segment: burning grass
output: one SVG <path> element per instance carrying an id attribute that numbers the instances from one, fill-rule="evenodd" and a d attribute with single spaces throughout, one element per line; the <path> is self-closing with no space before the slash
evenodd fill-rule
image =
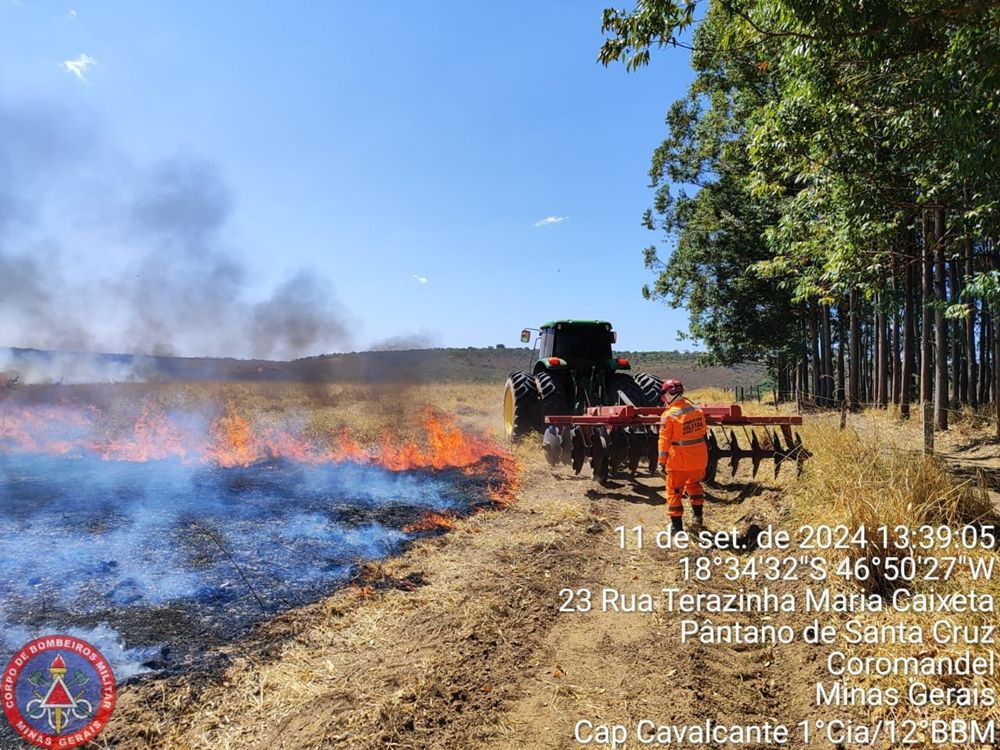
<path id="1" fill-rule="evenodd" d="M 454 530 L 457 526 L 455 519 L 450 516 L 441 513 L 433 512 L 429 512 L 415 522 L 403 527 L 403 531 L 408 533 L 419 532 L 449 531 Z"/>
<path id="2" fill-rule="evenodd" d="M 453 530 L 457 519 L 486 506 L 511 503 L 519 483 L 519 462 L 491 432 L 461 424 L 480 394 L 452 390 L 441 402 L 456 412 L 418 404 L 419 391 L 396 389 L 405 402 L 389 404 L 383 391 L 348 387 L 230 384 L 156 387 L 25 388 L 0 406 L 0 481 L 7 483 L 8 526 L 0 525 L 2 534 L 53 533 L 60 539 L 61 556 L 37 557 L 43 545 L 24 550 L 22 567 L 8 566 L 8 577 L 0 576 L 0 590 L 9 594 L 0 611 L 0 620 L 32 628 L 74 624 L 84 618 L 108 618 L 130 643 L 162 643 L 155 625 L 161 609 L 205 613 L 234 632 L 263 613 L 245 613 L 248 587 L 266 615 L 274 614 L 273 602 L 300 604 L 343 584 L 355 564 L 403 549 L 411 539 Z M 52 601 L 38 606 L 24 583 L 33 575 L 59 580 L 63 564 L 95 593 L 87 608 L 72 601 L 56 612 Z"/>
<path id="3" fill-rule="evenodd" d="M 416 411 L 411 403 L 399 409 L 396 421 L 383 421 L 376 433 L 371 428 L 385 405 L 375 405 L 356 428 L 344 420 L 331 424 L 325 409 L 318 413 L 297 402 L 294 397 L 275 401 L 265 398 L 267 389 L 255 399 L 243 399 L 239 389 L 219 389 L 219 401 L 205 403 L 203 399 L 178 399 L 174 388 L 166 388 L 166 393 L 153 391 L 138 395 L 139 401 L 127 399 L 89 402 L 80 398 L 86 391 L 71 391 L 54 403 L 11 402 L 0 407 L 0 450 L 6 453 L 95 454 L 113 461 L 145 461 L 172 458 L 227 467 L 246 466 L 263 460 L 284 459 L 305 464 L 347 461 L 372 462 L 393 471 L 427 468 L 439 470 L 473 465 L 487 456 L 506 455 L 506 450 L 492 435 L 463 431 L 456 416 L 426 404 Z"/>

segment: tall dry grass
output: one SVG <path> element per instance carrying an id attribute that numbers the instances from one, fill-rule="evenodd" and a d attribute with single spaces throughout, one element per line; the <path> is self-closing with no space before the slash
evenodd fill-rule
<path id="1" fill-rule="evenodd" d="M 760 401 L 753 399 L 738 402 L 734 402 L 732 393 L 717 387 L 703 387 L 690 390 L 684 395 L 692 401 L 699 404 L 727 404 L 738 403 L 744 415 L 760 415 L 791 414 L 795 412 L 796 406 L 794 402 L 784 402 L 775 407 L 772 396 L 768 394 Z"/>
<path id="2" fill-rule="evenodd" d="M 958 528 L 967 523 L 980 527 L 997 522 L 986 489 L 972 480 L 959 480 L 942 460 L 894 444 L 892 430 L 877 428 L 887 419 L 883 414 L 874 416 L 876 429 L 838 429 L 836 419 L 806 421 L 803 437 L 813 454 L 800 481 L 787 488 L 792 494 L 791 525 L 845 524 L 852 529 L 902 526 L 913 530 L 925 525 Z M 950 556 L 965 554 L 975 558 L 1000 558 L 996 550 L 978 549 L 971 552 L 954 545 L 948 548 L 919 549 L 914 546 L 902 550 L 895 548 L 900 535 L 889 533 L 887 549 L 876 534 L 870 534 L 867 547 L 829 551 L 830 562 L 836 564 L 846 556 L 853 560 L 866 559 L 872 572 L 870 580 L 852 583 L 834 576 L 829 583 L 833 589 L 859 589 L 888 598 L 896 587 L 904 586 L 914 593 L 970 591 L 992 595 L 1000 604 L 1000 571 L 992 579 L 973 581 L 966 567 L 958 567 L 948 580 L 930 580 L 921 576 L 910 582 L 888 581 L 884 566 L 871 561 L 891 556 L 921 558 L 925 561 L 917 570 L 928 570 L 927 558 L 934 557 L 943 562 Z M 956 625 L 997 624 L 997 614 L 935 612 L 925 613 L 899 612 L 887 606 L 883 612 L 852 615 L 867 624 L 914 624 L 923 627 L 926 641 L 921 645 L 884 643 L 836 645 L 850 655 L 879 657 L 957 655 L 967 648 L 985 656 L 994 645 L 937 644 L 931 637 L 934 621 L 945 620 Z M 871 709 L 875 716 L 901 719 L 1000 718 L 999 707 L 913 706 L 905 700 L 895 707 L 883 706 Z M 944 675 L 920 676 L 919 680 L 932 687 L 990 687 L 1000 699 L 1000 675 L 970 678 Z M 896 688 L 904 695 L 915 678 L 901 674 L 882 677 L 848 678 L 848 682 L 867 687 Z"/>

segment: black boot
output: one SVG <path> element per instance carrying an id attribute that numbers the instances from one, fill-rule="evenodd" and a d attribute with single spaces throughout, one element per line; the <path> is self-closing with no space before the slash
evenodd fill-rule
<path id="1" fill-rule="evenodd" d="M 692 509 L 694 518 L 694 522 L 693 524 L 696 529 L 700 530 L 704 528 L 703 515 L 703 510 L 702 506 L 693 506 Z"/>
<path id="2" fill-rule="evenodd" d="M 682 517 L 671 517 L 672 527 L 673 532 L 683 531 L 683 522 Z"/>

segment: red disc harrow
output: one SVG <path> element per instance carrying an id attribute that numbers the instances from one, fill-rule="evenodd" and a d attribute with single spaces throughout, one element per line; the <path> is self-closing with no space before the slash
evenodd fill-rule
<path id="1" fill-rule="evenodd" d="M 561 462 L 572 466 L 578 475 L 588 458 L 595 479 L 604 484 L 614 472 L 627 469 L 633 475 L 644 460 L 652 474 L 657 470 L 658 444 L 658 425 L 665 407 L 638 407 L 630 405 L 590 407 L 582 415 L 546 416 L 542 447 L 551 466 Z M 776 478 L 784 461 L 794 462 L 798 473 L 809 454 L 793 427 L 802 425 L 802 417 L 796 415 L 744 416 L 739 405 L 708 405 L 702 407 L 709 427 L 708 437 L 709 459 L 705 480 L 715 482 L 720 462 L 727 461 L 734 476 L 742 459 L 751 459 L 754 477 L 763 461 L 773 459 Z M 749 440 L 749 448 L 740 447 L 737 437 L 737 429 Z"/>

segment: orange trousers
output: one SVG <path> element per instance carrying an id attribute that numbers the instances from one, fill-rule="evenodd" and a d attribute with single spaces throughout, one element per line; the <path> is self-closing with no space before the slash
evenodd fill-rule
<path id="1" fill-rule="evenodd" d="M 666 487 L 668 514 L 671 518 L 683 516 L 682 497 L 686 494 L 692 507 L 700 510 L 704 503 L 704 491 L 701 483 L 704 478 L 705 469 L 679 471 L 668 468 L 666 472 Z"/>

